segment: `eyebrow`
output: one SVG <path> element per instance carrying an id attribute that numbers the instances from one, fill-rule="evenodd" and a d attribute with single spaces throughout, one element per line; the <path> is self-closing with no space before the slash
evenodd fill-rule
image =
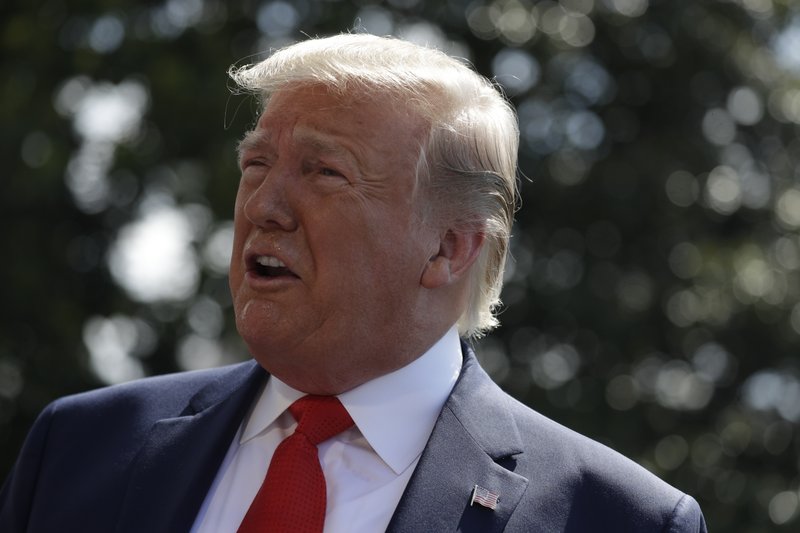
<path id="1" fill-rule="evenodd" d="M 295 136 L 296 141 L 309 147 L 318 153 L 349 161 L 358 164 L 360 161 L 356 154 L 349 148 L 337 142 L 327 138 L 326 134 L 317 132 L 313 130 L 304 131 L 300 129 Z"/>
<path id="2" fill-rule="evenodd" d="M 252 129 L 251 131 L 247 132 L 237 145 L 237 158 L 240 168 L 242 161 L 243 155 L 246 151 L 257 149 L 266 145 L 268 141 L 264 133 Z"/>
<path id="3" fill-rule="evenodd" d="M 343 146 L 338 143 L 327 138 L 327 135 L 312 130 L 304 131 L 296 131 L 294 138 L 295 142 L 308 146 L 318 153 L 331 156 L 354 164 L 361 169 L 361 161 L 357 154 L 347 147 Z M 270 141 L 269 134 L 264 131 L 255 130 L 251 130 L 244 135 L 237 145 L 238 162 L 241 168 L 242 158 L 245 152 L 252 150 L 256 150 L 263 149 L 268 146 Z"/>

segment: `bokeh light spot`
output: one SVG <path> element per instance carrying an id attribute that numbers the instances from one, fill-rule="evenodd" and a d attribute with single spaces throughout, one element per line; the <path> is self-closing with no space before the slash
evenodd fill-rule
<path id="1" fill-rule="evenodd" d="M 700 346 L 695 352 L 692 357 L 692 363 L 698 375 L 709 382 L 718 383 L 722 381 L 730 371 L 733 363 L 733 358 L 729 352 L 721 345 L 715 342 L 709 342 Z"/>
<path id="2" fill-rule="evenodd" d="M 773 523 L 777 525 L 783 525 L 794 519 L 800 506 L 800 502 L 796 491 L 782 491 L 774 496 L 769 503 L 769 516 Z"/>
<path id="3" fill-rule="evenodd" d="M 209 338 L 199 335 L 193 333 L 186 336 L 179 342 L 177 352 L 177 361 L 181 368 L 185 370 L 197 370 L 216 367 L 222 365 L 224 358 L 224 352 L 218 340 Z"/>
<path id="4" fill-rule="evenodd" d="M 560 122 L 556 117 L 553 109 L 547 102 L 537 99 L 529 98 L 520 104 L 517 110 L 520 123 L 521 136 L 530 150 L 537 154 L 544 155 L 555 152 L 561 147 L 563 140 L 563 134 L 559 128 Z"/>
<path id="5" fill-rule="evenodd" d="M 155 333 L 152 328 L 141 320 L 123 315 L 116 315 L 109 318 L 94 316 L 87 320 L 83 329 L 83 340 L 89 352 L 91 368 L 100 379 L 109 384 L 119 383 L 143 377 L 144 371 L 139 357 L 148 355 L 155 345 Z"/>
<path id="6" fill-rule="evenodd" d="M 702 257 L 698 249 L 693 243 L 687 242 L 682 242 L 673 247 L 669 254 L 668 261 L 672 272 L 677 276 L 684 279 L 688 279 L 698 275 L 702 267 Z"/>
<path id="7" fill-rule="evenodd" d="M 778 60 L 784 67 L 800 72 L 800 15 L 792 18 L 790 24 L 787 25 L 785 29 L 777 34 L 772 41 L 772 47 Z"/>
<path id="8" fill-rule="evenodd" d="M 710 400 L 713 394 L 713 386 L 706 380 L 697 374 L 693 370 L 685 361 L 674 360 L 665 364 L 658 372 L 655 385 L 656 400 L 665 407 L 680 410 L 698 410 L 704 408 Z"/>
<path id="9" fill-rule="evenodd" d="M 475 5 L 467 11 L 467 22 L 473 34 L 480 38 L 487 40 L 496 38 L 499 32 L 496 26 L 492 20 L 491 12 L 491 8 L 483 5 Z"/>
<path id="10" fill-rule="evenodd" d="M 737 172 L 732 168 L 725 166 L 717 166 L 709 174 L 706 183 L 706 199 L 709 206 L 715 211 L 724 215 L 729 215 L 738 210 L 741 205 L 742 197 L 741 181 Z"/>
<path id="11" fill-rule="evenodd" d="M 540 68 L 538 63 L 532 55 L 524 51 L 516 49 L 505 48 L 498 53 L 494 58 L 492 62 L 492 69 L 495 79 L 509 91 L 513 93 L 521 93 L 528 90 L 537 84 L 540 74 Z"/>
<path id="12" fill-rule="evenodd" d="M 735 285 L 750 297 L 754 299 L 761 298 L 768 294 L 776 281 L 774 272 L 770 266 L 761 254 L 759 250 L 754 247 L 746 247 L 738 251 L 734 260 L 734 267 L 736 274 L 734 278 Z"/>
<path id="13" fill-rule="evenodd" d="M 730 114 L 724 109 L 716 108 L 708 111 L 705 115 L 702 121 L 702 130 L 706 139 L 715 145 L 722 146 L 729 144 L 735 139 L 736 133 L 736 126 L 734 121 Z"/>
<path id="14" fill-rule="evenodd" d="M 133 299 L 144 302 L 171 301 L 182 300 L 194 294 L 199 278 L 198 264 L 192 246 L 193 232 L 190 220 L 185 213 L 176 208 L 163 206 L 156 208 L 121 229 L 109 255 L 109 267 L 114 278 L 128 293 Z"/>
<path id="15" fill-rule="evenodd" d="M 800 189 L 796 188 L 789 188 L 780 195 L 776 203 L 775 211 L 780 224 L 788 229 L 795 229 L 800 228 Z"/>
<path id="16" fill-rule="evenodd" d="M 731 91 L 728 98 L 727 105 L 727 109 L 730 114 L 739 124 L 748 125 L 752 125 L 758 123 L 763 116 L 764 109 L 762 101 L 758 94 L 750 87 L 737 87 Z"/>
<path id="17" fill-rule="evenodd" d="M 700 188 L 696 178 L 689 172 L 681 170 L 673 172 L 667 179 L 665 183 L 665 191 L 670 201 L 674 204 L 680 207 L 687 207 L 691 205 L 698 199 Z"/>
<path id="18" fill-rule="evenodd" d="M 10 360 L 0 359 L 0 398 L 10 399 L 14 399 L 18 397 L 22 391 L 25 381 L 21 370 L 18 364 Z"/>
<path id="19" fill-rule="evenodd" d="M 561 39 L 566 43 L 576 48 L 585 47 L 592 43 L 595 37 L 595 27 L 591 19 L 585 15 L 574 13 L 567 13 L 561 20 L 559 31 Z"/>
<path id="20" fill-rule="evenodd" d="M 545 389 L 554 389 L 563 385 L 573 378 L 579 369 L 581 362 L 581 357 L 578 351 L 570 344 L 557 344 L 542 352 L 535 355 L 530 364 L 531 374 L 535 383 Z"/>
<path id="21" fill-rule="evenodd" d="M 551 175 L 558 183 L 568 186 L 574 186 L 583 182 L 586 178 L 590 167 L 588 162 L 578 151 L 574 150 L 561 150 L 555 153 L 550 156 L 548 165 Z"/>
<path id="22" fill-rule="evenodd" d="M 388 35 L 392 33 L 394 29 L 394 19 L 391 12 L 379 6 L 373 5 L 369 5 L 361 8 L 358 13 L 354 26 L 357 31 L 362 30 L 375 35 Z"/>
<path id="23" fill-rule="evenodd" d="M 88 45 L 95 51 L 102 54 L 110 53 L 119 48 L 125 37 L 125 27 L 119 17 L 115 15 L 104 15 L 97 19 L 92 26 L 88 34 Z"/>
<path id="24" fill-rule="evenodd" d="M 225 221 L 218 224 L 212 231 L 206 241 L 202 250 L 202 257 L 207 268 L 212 272 L 218 275 L 227 275 L 229 270 L 233 239 L 233 223 L 230 221 Z"/>
<path id="25" fill-rule="evenodd" d="M 614 79 L 604 67 L 592 59 L 582 58 L 576 61 L 566 59 L 562 67 L 569 68 L 569 73 L 565 79 L 565 90 L 581 99 L 588 105 L 595 105 L 605 103 L 614 96 L 616 89 Z"/>
<path id="26" fill-rule="evenodd" d="M 299 14 L 296 8 L 291 4 L 281 0 L 277 0 L 263 4 L 259 9 L 256 18 L 256 23 L 260 31 L 266 35 L 272 37 L 281 37 L 289 35 L 296 27 L 299 21 Z"/>
<path id="27" fill-rule="evenodd" d="M 679 467 L 687 458 L 689 454 L 689 446 L 686 440 L 681 436 L 676 434 L 672 434 L 663 438 L 657 443 L 654 451 L 655 461 L 658 466 L 665 470 L 673 470 Z"/>
<path id="28" fill-rule="evenodd" d="M 219 304 L 214 300 L 207 296 L 202 295 L 197 297 L 187 311 L 186 319 L 188 324 L 195 333 L 203 337 L 214 339 L 220 336 L 223 330 L 224 324 L 224 318 L 222 310 Z"/>
<path id="29" fill-rule="evenodd" d="M 781 236 L 771 245 L 771 250 L 776 261 L 783 269 L 792 271 L 800 269 L 800 241 L 785 236 Z"/>
<path id="30" fill-rule="evenodd" d="M 772 369 L 765 369 L 757 372 L 748 377 L 742 386 L 743 403 L 753 409 L 762 411 L 775 410 L 784 419 L 791 422 L 800 422 L 800 382 L 795 376 Z"/>
<path id="31" fill-rule="evenodd" d="M 584 150 L 589 150 L 597 148 L 602 142 L 605 136 L 605 128 L 602 121 L 597 115 L 590 111 L 579 111 L 574 113 L 567 119 L 566 128 L 566 134 L 571 143 L 577 148 Z"/>
<path id="32" fill-rule="evenodd" d="M 536 30 L 536 26 L 530 12 L 522 3 L 515 0 L 507 0 L 497 16 L 494 17 L 494 23 L 500 34 L 509 42 L 516 45 L 520 45 L 529 41 L 534 37 Z"/>
<path id="33" fill-rule="evenodd" d="M 123 142 L 136 134 L 144 111 L 149 101 L 147 92 L 142 84 L 137 81 L 128 80 L 116 85 L 101 83 L 91 86 L 83 96 L 75 112 L 74 125 L 77 132 L 85 139 L 93 141 Z"/>
<path id="34" fill-rule="evenodd" d="M 612 9 L 618 14 L 633 18 L 643 15 L 647 10 L 649 6 L 649 0 L 604 0 L 604 4 Z"/>
<path id="35" fill-rule="evenodd" d="M 595 7 L 595 0 L 560 0 L 560 4 L 568 11 L 574 13 L 579 13 L 585 15 L 591 14 Z"/>

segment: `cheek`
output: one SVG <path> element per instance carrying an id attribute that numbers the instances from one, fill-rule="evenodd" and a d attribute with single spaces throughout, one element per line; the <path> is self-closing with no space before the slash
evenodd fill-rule
<path id="1" fill-rule="evenodd" d="M 352 298 L 360 300 L 389 293 L 395 294 L 401 290 L 412 290 L 417 284 L 427 258 L 418 228 L 409 221 L 412 217 L 407 211 L 376 202 L 366 205 L 362 202 L 348 202 L 347 208 L 331 210 L 319 209 L 305 210 L 314 217 L 306 220 L 308 242 L 319 268 L 318 275 L 326 280 L 326 285 L 331 292 L 349 291 Z"/>
<path id="2" fill-rule="evenodd" d="M 352 239 L 336 248 L 340 256 L 340 279 L 333 281 L 350 287 L 354 293 L 354 297 L 359 299 L 396 298 L 403 296 L 404 292 L 412 292 L 417 288 L 424 260 L 419 246 L 411 240 L 413 236 L 404 231 L 385 231 L 381 233 L 363 232 L 352 235 Z"/>
<path id="3" fill-rule="evenodd" d="M 236 291 L 243 281 L 245 272 L 243 253 L 248 229 L 237 214 L 234 223 L 234 235 L 231 250 L 231 254 L 228 274 L 231 291 L 234 297 Z"/>

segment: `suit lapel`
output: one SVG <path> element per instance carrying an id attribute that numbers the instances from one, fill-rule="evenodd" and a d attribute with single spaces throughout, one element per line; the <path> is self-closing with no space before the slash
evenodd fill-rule
<path id="1" fill-rule="evenodd" d="M 151 533 L 162 532 L 188 531 L 191 526 L 231 442 L 265 375 L 264 371 L 253 362 L 237 366 L 213 383 L 202 389 L 191 399 L 181 416 L 159 420 L 154 424 L 144 445 L 133 464 L 131 476 L 117 527 L 118 533 L 147 531 Z"/>
<path id="2" fill-rule="evenodd" d="M 528 483 L 527 479 L 513 472 L 515 456 L 522 452 L 521 440 L 515 423 L 506 406 L 510 400 L 491 380 L 479 366 L 472 350 L 466 344 L 463 348 L 465 360 L 461 375 L 436 424 L 415 471 L 386 532 L 397 533 L 424 531 L 449 531 L 457 524 L 456 531 L 488 533 L 502 531 L 517 506 Z M 470 505 L 470 497 L 475 484 L 500 496 L 495 510 L 478 505 Z"/>

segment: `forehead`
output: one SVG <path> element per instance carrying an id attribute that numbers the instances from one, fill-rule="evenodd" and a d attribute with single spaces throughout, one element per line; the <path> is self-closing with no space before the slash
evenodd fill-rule
<path id="1" fill-rule="evenodd" d="M 379 152 L 385 157 L 416 157 L 427 129 L 424 120 L 407 106 L 399 105 L 386 95 L 350 92 L 343 95 L 321 86 L 315 85 L 289 88 L 278 91 L 270 97 L 254 131 L 257 137 L 264 142 L 277 144 L 285 138 L 311 147 L 319 151 L 350 151 L 360 158 L 371 152 Z"/>

